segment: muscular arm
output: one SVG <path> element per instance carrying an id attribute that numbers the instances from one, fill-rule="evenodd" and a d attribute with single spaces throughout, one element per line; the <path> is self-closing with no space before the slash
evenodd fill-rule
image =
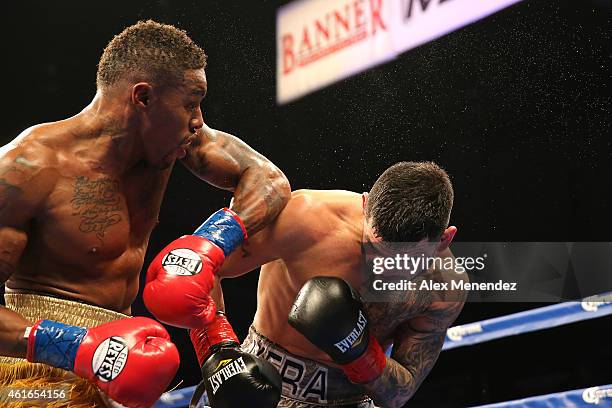
<path id="1" fill-rule="evenodd" d="M 377 404 L 390 408 L 403 407 L 416 391 L 433 367 L 442 349 L 447 330 L 456 319 L 463 307 L 467 296 L 466 292 L 455 290 L 451 292 L 445 291 L 419 294 L 417 298 L 410 301 L 412 303 L 419 301 L 429 305 L 423 313 L 399 325 L 395 332 L 391 358 L 387 358 L 387 364 L 381 376 L 372 382 L 365 385 L 368 393 Z M 467 279 L 467 275 L 457 275 L 453 270 L 430 270 L 430 275 L 422 279 L 431 278 L 437 281 L 445 281 L 449 277 Z M 448 247 L 436 255 L 442 258 L 455 257 Z"/>
<path id="2" fill-rule="evenodd" d="M 410 320 L 399 327 L 394 338 L 393 351 L 381 376 L 372 382 L 365 385 L 368 395 L 379 405 L 391 408 L 403 407 L 416 391 L 422 382 L 432 369 L 442 349 L 447 329 L 457 317 L 463 305 L 462 302 L 440 302 L 431 310 L 424 315 Z"/>
<path id="3" fill-rule="evenodd" d="M 315 240 L 311 238 L 311 231 L 308 226 L 312 226 L 311 217 L 315 217 L 318 210 L 312 206 L 316 205 L 309 195 L 308 190 L 299 190 L 292 193 L 287 205 L 273 221 L 258 233 L 252 236 L 240 249 L 235 251 L 226 259 L 219 272 L 219 276 L 223 278 L 240 276 L 269 262 L 289 256 L 297 256 Z"/>
<path id="4" fill-rule="evenodd" d="M 0 355 L 14 357 L 25 358 L 27 342 L 23 337 L 26 327 L 31 325 L 24 317 L 0 305 Z M 0 229 L 0 261 L 0 284 L 4 284 L 14 272 L 18 260 L 27 242 L 27 238 L 24 233 L 15 229 L 8 227 L 4 227 Z M 5 195 L 0 187 L 0 206 Z"/>
<path id="5" fill-rule="evenodd" d="M 40 204 L 53 184 L 49 176 L 49 172 L 44 170 L 35 162 L 35 155 L 29 154 L 21 149 L 10 149 L 6 146 L 0 150 L 0 284 L 4 284 L 16 270 L 21 255 L 27 243 L 26 226 L 32 218 Z M 23 338 L 26 327 L 32 325 L 22 316 L 0 305 L 0 355 L 25 358 L 27 341 Z M 46 154 L 37 151 L 38 159 L 42 158 Z"/>
<path id="6" fill-rule="evenodd" d="M 211 184 L 234 193 L 231 207 L 241 218 L 245 225 L 249 235 L 253 235 L 271 222 L 285 206 L 290 196 L 290 188 L 289 183 L 283 173 L 265 157 L 255 151 L 239 139 L 229 134 L 203 126 L 182 162 L 196 175 Z"/>

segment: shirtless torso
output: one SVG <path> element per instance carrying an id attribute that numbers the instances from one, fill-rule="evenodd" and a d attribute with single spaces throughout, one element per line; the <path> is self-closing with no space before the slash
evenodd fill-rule
<path id="1" fill-rule="evenodd" d="M 5 306 L 0 305 L 0 385 L 27 384 L 43 385 L 69 382 L 76 391 L 67 403 L 82 406 L 106 405 L 108 397 L 127 406 L 150 406 L 159 398 L 178 368 L 179 355 L 163 326 L 147 318 L 126 319 L 139 288 L 139 278 L 151 232 L 157 223 L 161 203 L 172 168 L 178 159 L 201 180 L 234 193 L 231 208 L 246 232 L 253 235 L 278 214 L 288 199 L 290 188 L 282 172 L 239 139 L 206 126 L 201 108 L 207 89 L 205 52 L 186 35 L 185 31 L 147 19 L 124 29 L 106 47 L 98 65 L 95 96 L 90 104 L 74 116 L 64 120 L 32 126 L 0 149 L 0 285 L 6 286 Z M 148 389 L 141 391 L 134 381 L 147 381 Z M 124 356 L 135 347 L 139 350 L 129 361 Z M 98 387 L 104 401 L 95 401 Z"/>
<path id="2" fill-rule="evenodd" d="M 138 276 L 143 263 L 149 237 L 157 221 L 162 198 L 171 169 L 159 170 L 143 163 L 123 174 L 105 169 L 100 158 L 87 153 L 93 151 L 99 140 L 75 136 L 71 131 L 71 122 L 64 122 L 41 125 L 28 131 L 19 138 L 3 148 L 3 180 L 25 177 L 21 182 L 20 192 L 32 196 L 27 202 L 38 207 L 35 216 L 15 227 L 27 234 L 27 242 L 15 271 L 6 283 L 6 292 L 33 292 L 81 301 L 124 313 L 129 313 L 129 309 L 138 291 Z M 7 206 L 15 206 L 10 210 L 14 224 L 19 224 L 24 200 L 6 201 Z"/>
<path id="3" fill-rule="evenodd" d="M 258 332 L 295 354 L 333 365 L 330 357 L 312 344 L 288 324 L 287 317 L 297 294 L 304 283 L 312 277 L 324 275 L 340 277 L 362 292 L 365 284 L 362 271 L 362 245 L 364 234 L 364 214 L 361 194 L 344 191 L 326 191 L 303 190 L 294 192 L 289 204 L 271 225 L 250 239 L 242 254 L 238 253 L 232 255 L 223 266 L 221 273 L 223 277 L 236 276 L 263 264 L 259 280 L 256 315 L 253 323 Z M 376 302 L 365 303 L 373 333 L 384 349 L 394 343 L 392 358 L 404 367 L 408 367 L 415 378 L 404 390 L 407 394 L 413 392 L 433 366 L 439 354 L 447 329 L 457 316 L 463 305 L 462 301 L 444 302 L 444 293 L 407 291 L 402 301 L 390 303 Z M 450 271 L 428 271 L 415 280 L 430 279 L 436 281 L 444 281 L 458 276 Z M 441 256 L 453 256 L 449 251 Z"/>
<path id="4" fill-rule="evenodd" d="M 4 283 L 6 292 L 42 294 L 85 303 L 128 315 L 139 288 L 139 278 L 151 232 L 156 225 L 165 189 L 174 164 L 178 159 L 199 178 L 221 188 L 234 191 L 233 209 L 240 215 L 249 231 L 256 231 L 276 216 L 287 200 L 288 184 L 283 174 L 270 162 L 234 136 L 210 128 L 203 123 L 199 106 L 207 85 L 202 69 L 188 85 L 203 89 L 202 94 L 179 88 L 168 95 L 166 99 L 176 98 L 174 108 L 184 119 L 174 132 L 158 129 L 163 141 L 156 145 L 161 162 L 153 163 L 146 159 L 142 140 L 136 135 L 123 131 L 112 132 L 116 119 L 106 122 L 98 117 L 102 101 L 97 98 L 79 114 L 66 120 L 34 126 L 0 149 L 0 284 Z M 0 331 L 1 355 L 20 357 L 24 355 L 23 328 L 32 323 L 1 306 L 0 317 L 8 324 Z"/>

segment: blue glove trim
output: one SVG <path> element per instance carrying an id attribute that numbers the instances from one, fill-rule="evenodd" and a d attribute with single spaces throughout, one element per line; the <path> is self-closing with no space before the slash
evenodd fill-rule
<path id="1" fill-rule="evenodd" d="M 193 234 L 207 239 L 222 249 L 227 257 L 233 250 L 244 242 L 245 237 L 245 233 L 241 224 L 235 217 L 233 213 L 225 209 L 221 209 L 214 213 L 201 225 L 197 228 Z"/>
<path id="2" fill-rule="evenodd" d="M 35 333 L 34 352 L 33 357 L 35 362 L 47 364 L 58 368 L 73 371 L 77 351 L 84 338 L 87 333 L 87 329 L 80 327 L 72 326 L 57 322 L 48 320 L 42 320 L 38 326 Z"/>

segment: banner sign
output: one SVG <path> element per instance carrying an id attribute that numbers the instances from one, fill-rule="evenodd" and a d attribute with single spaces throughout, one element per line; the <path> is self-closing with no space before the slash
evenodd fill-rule
<path id="1" fill-rule="evenodd" d="M 299 0 L 279 8 L 277 15 L 276 31 L 277 57 L 277 102 L 282 104 L 366 69 L 394 58 L 399 54 L 473 22 L 521 0 Z"/>

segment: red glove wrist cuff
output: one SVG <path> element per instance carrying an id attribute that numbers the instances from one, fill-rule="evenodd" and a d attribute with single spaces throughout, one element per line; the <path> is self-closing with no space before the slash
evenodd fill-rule
<path id="1" fill-rule="evenodd" d="M 218 312 L 215 318 L 215 320 L 204 328 L 194 329 L 190 330 L 190 337 L 195 349 L 198 360 L 201 366 L 203 364 L 212 352 L 212 348 L 216 345 L 223 343 L 235 343 L 236 345 L 240 344 L 239 340 L 233 329 L 224 314 Z"/>
<path id="2" fill-rule="evenodd" d="M 222 210 L 227 212 L 232 215 L 232 216 L 237 222 L 240 226 L 242 230 L 244 237 L 244 241 L 248 240 L 248 235 L 246 227 L 243 221 L 238 214 L 234 211 L 227 207 L 223 207 Z"/>
<path id="3" fill-rule="evenodd" d="M 370 335 L 368 347 L 364 353 L 358 358 L 352 362 L 341 367 L 344 372 L 350 381 L 354 383 L 361 384 L 369 382 L 379 377 L 382 373 L 387 363 L 386 356 L 379 343 L 373 335 Z"/>
<path id="4" fill-rule="evenodd" d="M 31 327 L 30 327 L 27 344 L 26 359 L 26 360 L 30 362 L 34 362 L 35 338 L 36 338 L 35 334 L 38 326 L 42 321 L 43 320 L 39 320 Z"/>

